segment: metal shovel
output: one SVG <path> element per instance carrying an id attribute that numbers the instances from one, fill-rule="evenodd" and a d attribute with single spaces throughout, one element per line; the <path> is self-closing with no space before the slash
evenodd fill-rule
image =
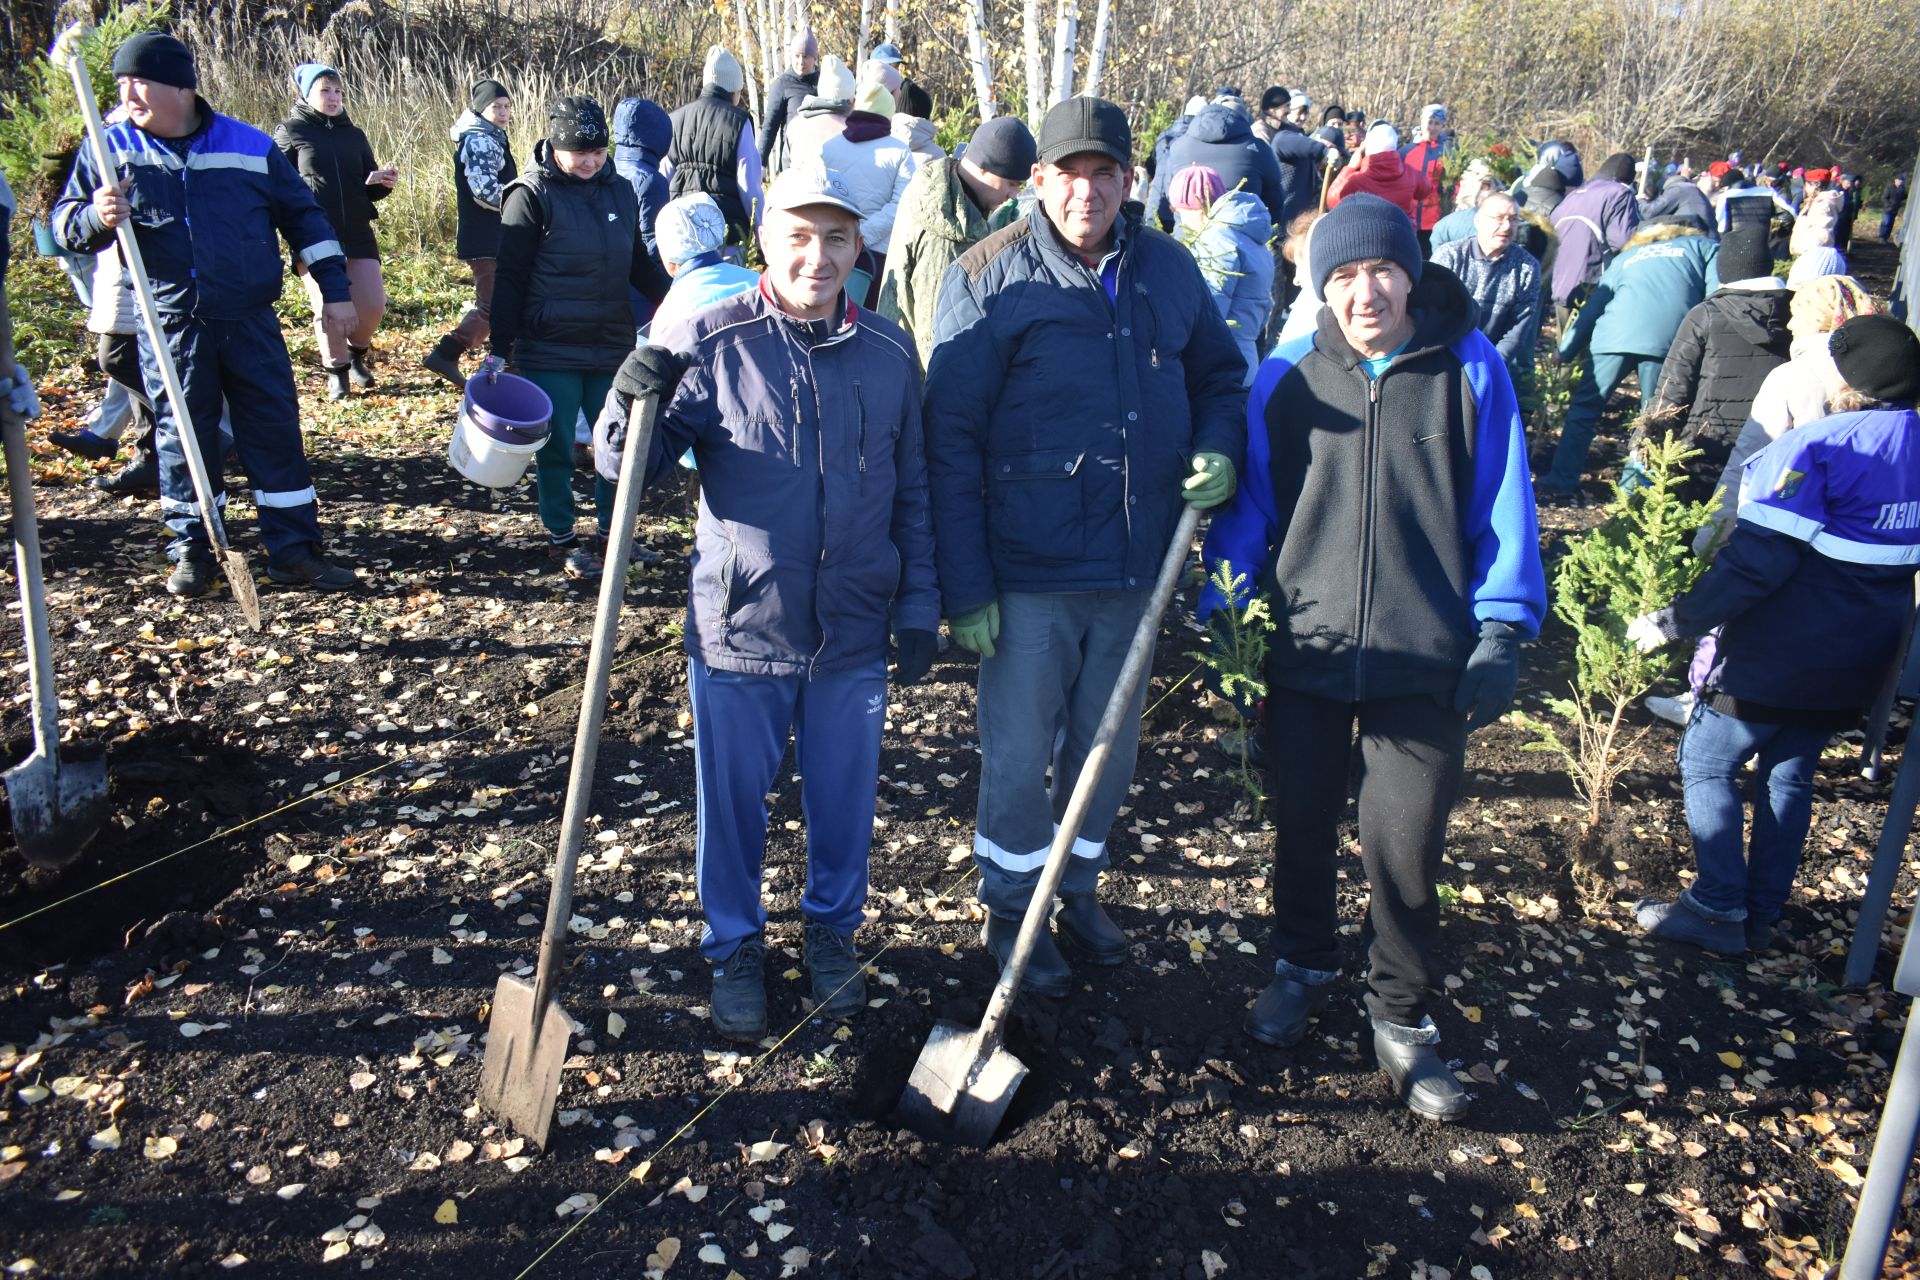
<path id="1" fill-rule="evenodd" d="M 501 1118 L 544 1151 L 574 1020 L 553 999 L 571 910 L 573 879 L 582 845 L 636 522 L 658 407 L 658 397 L 647 395 L 634 400 L 616 496 L 574 746 L 553 883 L 533 982 L 505 973 L 495 987 L 478 1101 L 483 1108 Z"/>
<path id="2" fill-rule="evenodd" d="M 251 629 L 262 628 L 262 613 L 255 583 L 246 559 L 230 546 L 171 352 L 153 298 L 139 246 L 130 223 L 123 221 L 116 229 L 119 247 L 129 272 L 145 329 L 158 363 L 207 534 L 218 563 Z M 102 182 L 113 182 L 116 170 L 105 144 L 104 129 L 91 80 L 77 46 L 87 30 L 86 24 L 74 24 L 56 42 L 53 53 L 55 61 L 64 65 L 70 76 L 85 119 L 88 138 Z"/>
<path id="3" fill-rule="evenodd" d="M 1184 564 L 1202 512 L 1187 506 L 1182 515 L 1059 826 L 1008 961 L 991 995 L 982 1023 L 975 1029 L 950 1021 L 937 1021 L 911 1073 L 898 1108 L 905 1120 L 924 1131 L 937 1132 L 969 1145 L 984 1146 L 990 1142 L 1029 1069 L 1003 1046 L 1004 1029 L 1037 940 L 1046 927 L 1053 900 L 1124 716 L 1129 714 L 1132 695 L 1149 668 L 1160 621 Z"/>
<path id="4" fill-rule="evenodd" d="M 32 704 L 35 745 L 32 754 L 0 776 L 6 790 L 16 842 L 25 858 L 36 867 L 58 869 L 77 859 L 108 816 L 108 778 L 104 752 L 95 746 L 91 755 L 75 753 L 63 762 L 58 751 L 59 726 L 40 548 L 24 421 L 0 410 L 0 428 L 9 483 L 15 567 L 19 583 Z"/>

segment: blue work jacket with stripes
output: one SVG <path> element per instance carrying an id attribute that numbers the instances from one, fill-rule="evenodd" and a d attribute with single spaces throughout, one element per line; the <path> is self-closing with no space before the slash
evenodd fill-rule
<path id="1" fill-rule="evenodd" d="M 160 312 L 209 319 L 236 317 L 273 304 L 282 291 L 285 267 L 274 238 L 276 230 L 317 281 L 327 302 L 351 301 L 343 249 L 325 215 L 296 170 L 265 132 L 216 112 L 196 96 L 200 127 L 185 139 L 159 140 L 126 120 L 108 127 L 105 138 L 116 181 L 132 178 L 126 195 L 132 207 L 131 221 Z M 91 148 L 83 148 L 53 213 L 54 236 L 71 252 L 95 253 L 114 239 L 92 206 L 92 193 L 103 183 Z"/>

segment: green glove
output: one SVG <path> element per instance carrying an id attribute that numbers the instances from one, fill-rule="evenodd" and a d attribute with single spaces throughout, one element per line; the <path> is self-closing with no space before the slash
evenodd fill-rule
<path id="1" fill-rule="evenodd" d="M 1193 456 L 1194 471 L 1183 483 L 1183 498 L 1189 505 L 1199 510 L 1206 510 L 1220 506 L 1229 500 L 1235 491 L 1237 478 L 1234 464 L 1225 455 L 1209 452 L 1200 452 Z"/>
<path id="2" fill-rule="evenodd" d="M 954 642 L 963 648 L 989 658 L 995 655 L 993 642 L 998 636 L 1000 629 L 1000 615 L 996 600 L 947 620 L 950 634 Z"/>

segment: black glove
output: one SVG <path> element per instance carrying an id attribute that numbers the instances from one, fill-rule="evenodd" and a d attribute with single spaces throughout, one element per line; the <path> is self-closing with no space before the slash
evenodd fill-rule
<path id="1" fill-rule="evenodd" d="M 927 676 L 937 651 L 937 638 L 931 630 L 907 629 L 896 633 L 896 659 L 895 684 L 901 686 L 916 684 Z"/>
<path id="2" fill-rule="evenodd" d="M 635 350 L 626 357 L 614 378 L 614 388 L 624 397 L 635 399 L 649 393 L 656 393 L 663 408 L 671 399 L 688 365 L 685 358 L 663 347 L 650 345 Z"/>
<path id="3" fill-rule="evenodd" d="M 1468 661 L 1457 687 L 1453 702 L 1454 710 L 1468 713 L 1468 731 L 1493 723 L 1509 708 L 1517 691 L 1521 633 L 1508 623 L 1488 620 L 1481 625 L 1479 643 Z"/>

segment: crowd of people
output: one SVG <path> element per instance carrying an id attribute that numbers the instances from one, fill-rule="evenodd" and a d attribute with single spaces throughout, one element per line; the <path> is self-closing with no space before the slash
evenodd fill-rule
<path id="1" fill-rule="evenodd" d="M 865 1004 L 858 948 L 888 684 L 924 678 L 947 636 L 978 658 L 979 790 L 973 849 L 988 952 L 1004 967 L 1183 505 L 1215 513 L 1201 553 L 1208 567 L 1246 575 L 1275 620 L 1252 732 L 1274 806 L 1274 976 L 1246 1020 L 1255 1039 L 1296 1045 L 1338 988 L 1337 838 L 1356 752 L 1361 860 L 1371 889 L 1364 976 L 1376 1058 L 1414 1113 L 1452 1120 L 1468 1099 L 1437 1047 L 1441 938 L 1436 877 L 1472 731 L 1503 716 L 1548 607 L 1537 504 L 1583 500 L 1596 426 L 1630 377 L 1644 406 L 1637 432 L 1679 433 L 1699 451 L 1689 485 L 1728 496 L 1696 547 L 1714 562 L 1694 590 L 1628 632 L 1642 646 L 1697 640 L 1689 696 L 1655 703 L 1686 725 L 1679 756 L 1700 874 L 1684 892 L 1637 908 L 1648 932 L 1729 953 L 1771 946 L 1804 841 L 1819 748 L 1858 717 L 1899 645 L 1920 553 L 1920 343 L 1846 272 L 1861 184 L 1833 168 L 1655 165 L 1615 152 L 1588 172 L 1572 142 L 1549 141 L 1511 182 L 1461 151 L 1445 105 L 1428 104 L 1410 131 L 1281 86 L 1196 97 L 1142 156 L 1123 108 L 1086 95 L 1054 105 L 1037 130 L 1000 116 L 946 152 L 901 50 L 883 43 L 852 68 L 802 29 L 756 123 L 741 105 L 741 62 L 716 45 L 690 103 L 558 97 L 522 169 L 507 133 L 516 103 L 503 80 L 480 80 L 450 131 L 459 257 L 472 272 L 473 304 L 422 360 L 455 387 L 508 370 L 539 385 L 554 409 L 532 481 L 549 558 L 567 576 L 597 578 L 633 402 L 658 397 L 648 483 L 690 463 L 701 479 L 686 628 L 698 793 L 696 868 L 716 1027 L 747 1042 L 766 1033 L 765 796 L 791 736 L 808 820 L 803 957 L 824 1015 L 848 1017 Z M 100 367 L 125 395 L 135 461 L 99 484 L 114 492 L 158 491 L 177 596 L 206 592 L 212 563 L 181 448 L 189 430 L 216 471 L 231 450 L 247 473 L 274 580 L 334 590 L 357 582 L 325 554 L 286 342 L 274 313 L 288 250 L 313 309 L 329 397 L 375 384 L 369 354 L 386 306 L 374 220 L 400 178 L 347 117 L 342 73 L 318 62 L 295 67 L 290 113 L 272 135 L 223 115 L 197 93 L 193 58 L 173 37 L 146 33 L 118 48 L 109 173 L 82 152 L 52 213 L 52 235 L 88 296 Z M 1025 986 L 1060 997 L 1083 964 L 1121 965 L 1133 945 L 1098 898 L 1137 752 L 1141 684 L 1082 824 Z M 1554 360 L 1578 370 L 1559 437 L 1531 468 L 1528 411 L 1550 309 Z M 138 241 L 186 402 L 169 402 L 115 243 L 124 226 Z M 85 456 L 111 456 L 123 427 L 101 417 L 55 441 Z M 32 385 L 11 363 L 0 310 L 0 367 L 12 417 L 32 412 Z M 1750 847 L 1742 848 L 1740 765 L 1758 757 L 1761 783 Z M 580 535 L 575 471 L 590 458 L 596 530 Z M 1210 625 L 1238 606 L 1214 585 L 1198 601 Z M 1898 183 L 1884 198 L 1883 239 L 1905 202 Z"/>

